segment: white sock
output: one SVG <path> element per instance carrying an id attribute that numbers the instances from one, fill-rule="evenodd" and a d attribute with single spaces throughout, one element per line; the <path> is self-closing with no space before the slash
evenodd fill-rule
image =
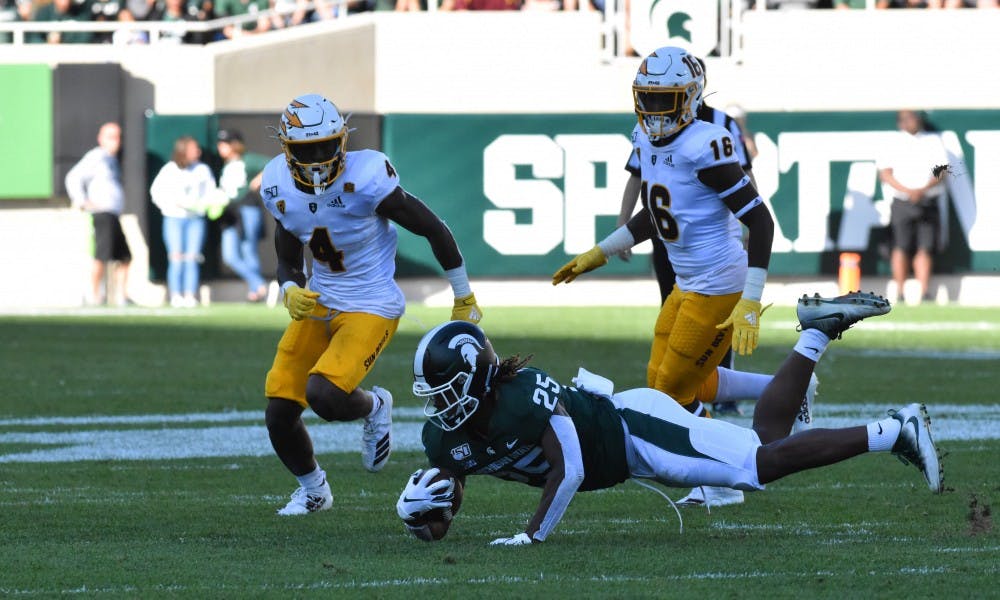
<path id="1" fill-rule="evenodd" d="M 799 339 L 793 349 L 800 354 L 817 363 L 830 342 L 830 338 L 820 331 L 816 329 L 807 329 L 801 332 Z"/>
<path id="2" fill-rule="evenodd" d="M 371 398 L 372 402 L 372 408 L 369 414 L 364 418 L 371 419 L 378 411 L 382 407 L 383 403 L 382 399 L 378 395 L 371 391 L 367 391 Z"/>
<path id="3" fill-rule="evenodd" d="M 322 486 L 326 479 L 326 473 L 317 465 L 316 469 L 311 472 L 301 476 L 296 477 L 302 487 L 308 490 L 316 489 Z"/>
<path id="4" fill-rule="evenodd" d="M 724 367 L 718 367 L 717 371 L 719 376 L 718 387 L 714 402 L 745 400 L 757 400 L 766 386 L 772 381 L 773 375 L 755 373 L 732 370 Z"/>
<path id="5" fill-rule="evenodd" d="M 867 425 L 868 443 L 869 452 L 890 451 L 897 440 L 901 430 L 901 423 L 896 419 L 891 417 Z"/>

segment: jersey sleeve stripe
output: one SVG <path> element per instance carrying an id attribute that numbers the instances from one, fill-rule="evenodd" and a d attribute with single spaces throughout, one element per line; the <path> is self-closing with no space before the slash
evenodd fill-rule
<path id="1" fill-rule="evenodd" d="M 747 186 L 750 181 L 749 176 L 744 175 L 738 182 L 729 188 L 723 191 L 719 195 L 720 199 L 725 200 L 730 196 L 734 194 L 741 189 Z"/>
<path id="2" fill-rule="evenodd" d="M 762 197 L 761 199 L 760 196 L 756 196 L 755 198 L 745 205 L 738 211 L 733 214 L 738 219 L 740 218 L 755 207 L 763 203 Z"/>

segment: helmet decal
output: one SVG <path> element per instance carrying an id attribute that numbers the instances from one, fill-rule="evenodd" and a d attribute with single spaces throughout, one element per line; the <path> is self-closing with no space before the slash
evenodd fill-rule
<path id="1" fill-rule="evenodd" d="M 464 361 L 475 371 L 476 363 L 479 354 L 484 348 L 473 336 L 463 333 L 452 338 L 447 345 L 452 349 L 457 349 Z"/>
<path id="2" fill-rule="evenodd" d="M 293 112 L 289 109 L 285 109 L 284 116 L 290 126 L 295 127 L 302 128 L 303 125 L 297 113 Z"/>

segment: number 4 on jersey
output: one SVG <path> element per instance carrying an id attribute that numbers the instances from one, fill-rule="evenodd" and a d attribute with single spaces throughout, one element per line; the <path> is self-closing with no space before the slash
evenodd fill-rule
<path id="1" fill-rule="evenodd" d="M 325 263 L 332 272 L 342 272 L 346 270 L 343 263 L 343 251 L 337 249 L 334 245 L 326 227 L 320 227 L 314 229 L 308 245 L 312 253 L 315 260 Z"/>

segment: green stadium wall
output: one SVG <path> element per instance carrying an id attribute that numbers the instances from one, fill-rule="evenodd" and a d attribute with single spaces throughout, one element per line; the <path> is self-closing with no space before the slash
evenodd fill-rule
<path id="1" fill-rule="evenodd" d="M 53 89 L 51 69 L 48 65 L 28 64 L 24 65 L 0 65 L 0 104 L 0 201 L 49 198 L 53 193 Z"/>
<path id="2" fill-rule="evenodd" d="M 497 277 L 548 276 L 573 256 L 584 251 L 613 229 L 627 175 L 623 168 L 630 150 L 629 135 L 635 121 L 631 114 L 511 115 L 431 115 L 389 114 L 383 118 L 383 149 L 391 157 L 405 187 L 430 205 L 449 223 L 474 274 Z M 753 163 L 759 189 L 777 218 L 771 272 L 778 275 L 810 275 L 835 272 L 841 251 L 861 252 L 864 273 L 888 273 L 888 205 L 877 181 L 876 160 L 886 153 L 895 127 L 894 111 L 848 112 L 753 113 L 749 119 L 760 153 Z M 1000 239 L 988 229 L 1000 221 L 1000 175 L 990 166 L 1000 159 L 1000 111 L 934 111 L 930 116 L 950 150 L 948 242 L 935 272 L 997 272 L 1000 267 Z M 405 233 L 400 236 L 401 275 L 437 272 L 436 262 L 423 240 Z M 649 272 L 648 260 L 613 261 L 598 273 L 606 277 Z"/>

